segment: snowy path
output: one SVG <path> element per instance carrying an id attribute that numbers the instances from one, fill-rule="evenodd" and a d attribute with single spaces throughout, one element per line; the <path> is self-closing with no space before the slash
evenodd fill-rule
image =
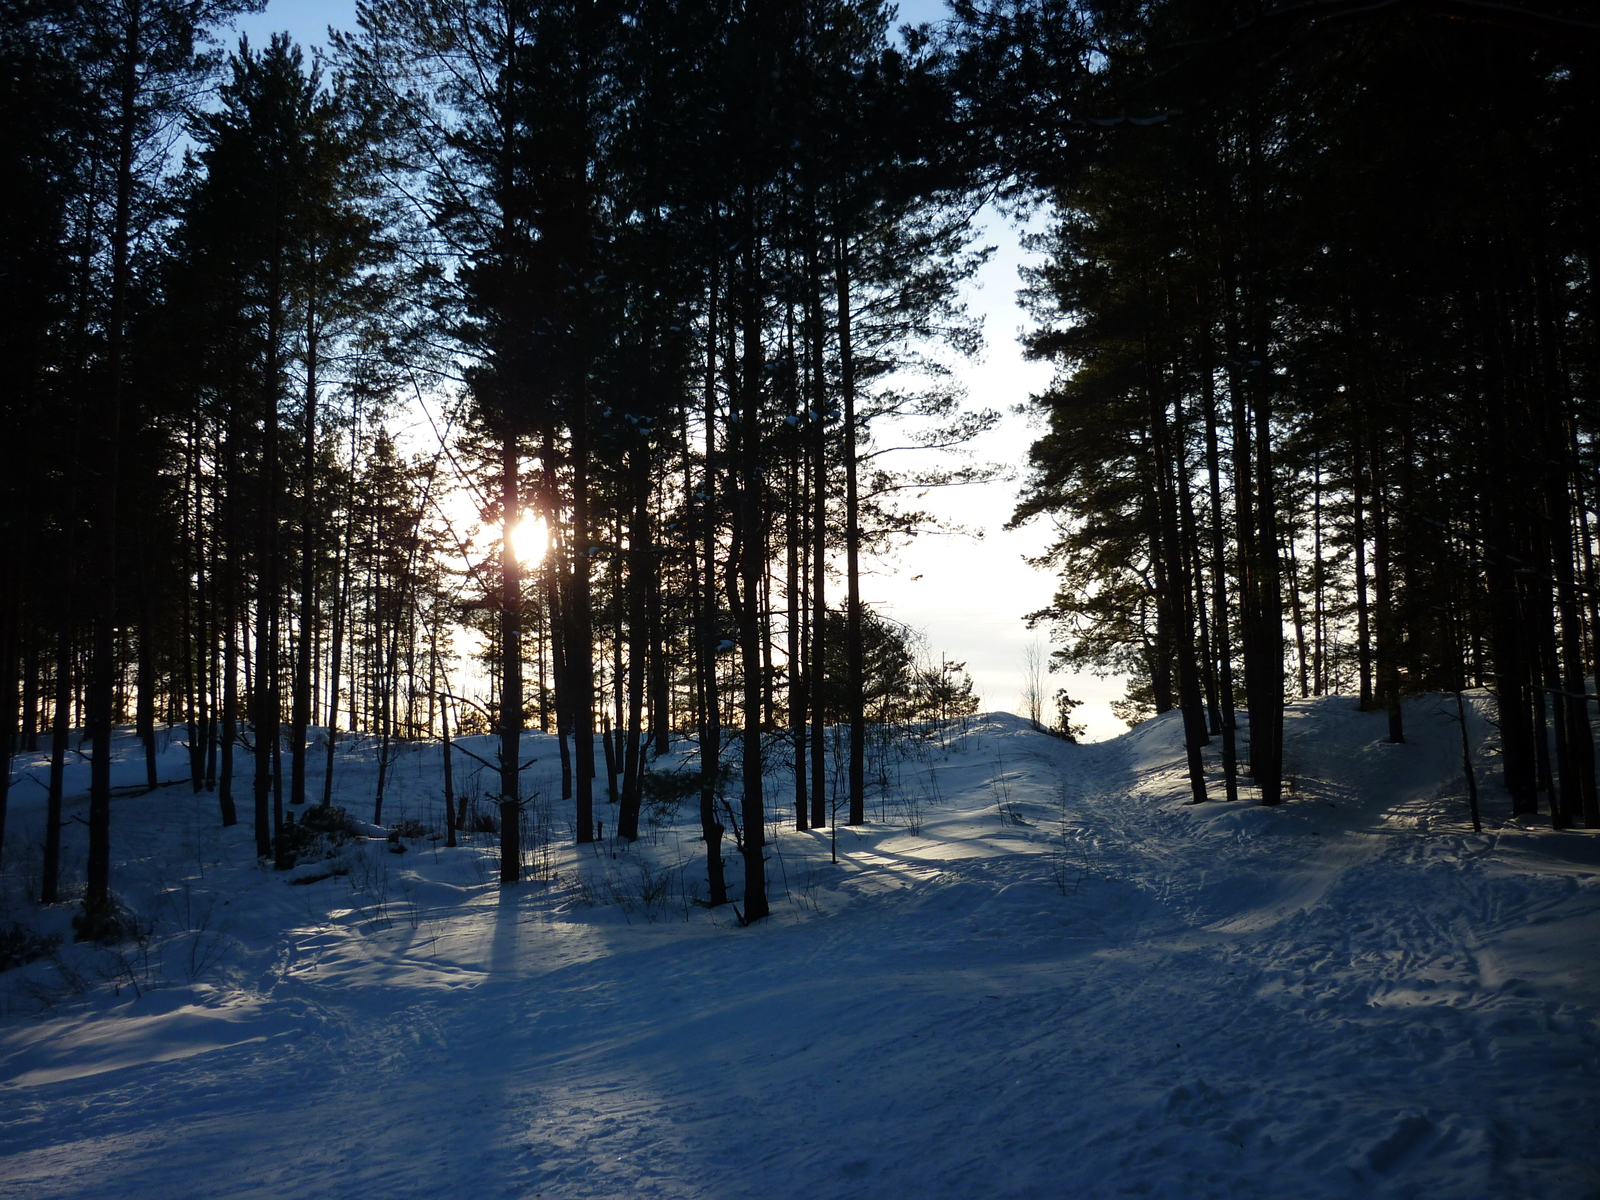
<path id="1" fill-rule="evenodd" d="M 1302 790 L 1286 808 L 1183 807 L 1174 725 L 1164 719 L 1099 747 L 1068 747 L 997 717 L 959 753 L 918 768 L 939 781 L 918 833 L 890 825 L 839 833 L 840 867 L 829 866 L 826 835 L 783 833 L 773 874 L 789 881 L 773 922 L 742 931 L 717 914 L 651 921 L 538 884 L 501 894 L 464 867 L 469 850 L 405 855 L 385 920 L 342 879 L 297 887 L 238 865 L 249 918 L 227 986 L 170 986 L 134 1000 L 97 995 L 46 1017 L 9 1016 L 0 1027 L 0 1194 L 33 1197 L 964 1197 L 1265 1196 L 1592 1197 L 1600 1193 L 1600 1049 L 1596 838 L 1506 829 L 1477 838 L 1463 830 L 1447 750 L 1454 729 L 1418 713 L 1416 745 L 1382 746 L 1376 721 L 1334 701 L 1292 709 L 1289 742 Z M 172 790 L 119 809 L 165 806 L 169 835 L 187 798 Z"/>

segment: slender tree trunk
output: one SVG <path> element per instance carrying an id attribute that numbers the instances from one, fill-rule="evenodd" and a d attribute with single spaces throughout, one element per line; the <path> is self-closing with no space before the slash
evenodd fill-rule
<path id="1" fill-rule="evenodd" d="M 291 719 L 291 805 L 303 805 L 306 799 L 307 734 L 311 719 L 312 697 L 312 642 L 316 616 L 315 527 L 319 328 L 314 306 L 306 318 L 306 377 L 302 463 L 301 535 L 299 593 L 299 621 Z"/>
<path id="2" fill-rule="evenodd" d="M 520 761 L 523 706 L 521 625 L 522 592 L 520 564 L 515 553 L 514 536 L 521 518 L 519 463 L 515 436 L 508 431 L 503 437 L 501 452 L 501 508 L 502 530 L 500 562 L 502 591 L 500 599 L 501 665 L 499 720 L 499 802 L 501 829 L 501 885 L 514 884 L 520 880 L 521 863 L 520 832 Z"/>
<path id="3" fill-rule="evenodd" d="M 800 449 L 798 439 L 790 450 L 786 496 L 786 656 L 788 667 L 788 690 L 786 706 L 791 739 L 794 798 L 797 832 L 808 829 L 809 806 L 807 790 L 806 723 L 807 706 L 804 673 L 804 651 L 802 643 L 802 613 L 804 609 L 802 552 L 803 522 L 800 510 L 806 501 L 799 466 Z M 793 362 L 793 342 L 789 359 Z"/>
<path id="4" fill-rule="evenodd" d="M 1208 478 L 1210 493 L 1212 546 L 1213 626 L 1216 650 L 1219 699 L 1222 719 L 1222 751 L 1225 800 L 1238 800 L 1236 726 L 1230 619 L 1227 590 L 1226 531 L 1222 498 L 1214 372 L 1211 356 L 1211 340 L 1207 330 L 1204 371 L 1202 378 Z"/>
<path id="5" fill-rule="evenodd" d="M 1314 471 L 1313 502 L 1313 687 L 1315 696 L 1323 696 L 1329 691 L 1326 642 L 1325 569 L 1323 553 L 1323 478 L 1320 448 L 1316 456 Z"/>
<path id="6" fill-rule="evenodd" d="M 765 835 L 763 751 L 761 741 L 763 706 L 763 664 L 760 601 L 765 571 L 763 525 L 761 441 L 759 418 L 764 358 L 762 353 L 758 232 L 752 212 L 745 251 L 743 355 L 739 506 L 741 541 L 739 582 L 742 595 L 738 613 L 743 673 L 742 808 L 745 891 L 744 923 L 753 923 L 769 915 L 765 876 Z"/>
<path id="7" fill-rule="evenodd" d="M 1267 349 L 1264 334 L 1258 333 L 1256 343 L 1258 382 L 1254 389 L 1255 413 L 1256 513 L 1259 525 L 1255 548 L 1260 569 L 1258 593 L 1258 689 L 1251 697 L 1250 708 L 1253 775 L 1265 806 L 1281 802 L 1283 758 L 1283 603 L 1279 565 L 1275 478 L 1272 454 L 1270 374 L 1266 366 Z"/>
<path id="8" fill-rule="evenodd" d="M 159 786 L 155 730 L 156 692 L 157 685 L 154 650 L 155 622 L 141 521 L 134 521 L 135 559 L 135 577 L 138 594 L 140 621 L 137 644 L 137 682 L 136 735 L 143 750 L 147 792 L 153 792 Z"/>
<path id="9" fill-rule="evenodd" d="M 555 693 L 555 719 L 560 770 L 562 801 L 571 800 L 574 795 L 574 784 L 572 750 L 571 686 L 566 664 L 566 606 L 562 597 L 563 589 L 559 570 L 547 565 L 546 603 L 550 616 L 550 643 Z"/>
<path id="10" fill-rule="evenodd" d="M 24 635 L 22 671 L 22 707 L 20 737 L 20 747 L 27 752 L 37 752 L 39 727 L 40 657 L 38 644 L 32 637 Z M 19 623 L 24 619 L 19 606 Z M 5 788 L 5 784 L 0 782 L 0 788 Z"/>
<path id="11" fill-rule="evenodd" d="M 457 821 L 453 775 L 453 747 L 450 728 L 450 704 L 452 697 L 449 681 L 440 664 L 437 646 L 438 631 L 436 627 L 433 632 L 433 658 L 435 667 L 439 669 L 438 715 L 441 738 L 441 749 L 447 848 L 454 848 L 457 844 Z"/>
<path id="12" fill-rule="evenodd" d="M 1564 786 L 1563 800 L 1569 820 L 1581 817 L 1588 828 L 1600 827 L 1600 808 L 1597 804 L 1593 737 L 1587 710 L 1584 650 L 1572 544 L 1575 524 L 1565 479 L 1551 464 L 1547 489 L 1548 526 L 1560 629 L 1563 699 L 1568 749 L 1572 768 L 1570 788 Z"/>
<path id="13" fill-rule="evenodd" d="M 1537 812 L 1538 777 L 1535 732 L 1531 719 L 1531 700 L 1527 685 L 1530 672 L 1527 651 L 1526 627 L 1520 617 L 1515 574 L 1502 539 L 1499 546 L 1486 549 L 1486 574 L 1489 591 L 1503 782 L 1511 797 L 1513 814 L 1530 815 Z M 1504 499 L 1490 498 L 1495 510 L 1503 507 Z M 1491 529 L 1503 529 L 1499 522 L 1492 519 Z"/>
<path id="14" fill-rule="evenodd" d="M 576 768 L 576 840 L 580 845 L 594 841 L 593 788 L 594 758 L 594 714 L 595 702 L 590 565 L 591 530 L 590 519 L 588 422 L 586 390 L 580 387 L 572 422 L 573 520 L 572 573 L 569 618 L 570 637 L 566 645 L 567 673 L 571 684 Z"/>
<path id="15" fill-rule="evenodd" d="M 808 255 L 810 350 L 811 369 L 810 418 L 812 471 L 811 518 L 812 602 L 809 692 L 811 715 L 810 749 L 811 767 L 811 829 L 828 827 L 826 741 L 826 637 L 827 489 L 827 445 L 825 351 L 825 328 L 820 291 L 821 268 L 814 246 Z"/>
<path id="16" fill-rule="evenodd" d="M 849 825 L 864 825 L 865 755 L 866 726 L 865 719 L 864 640 L 860 593 L 860 520 L 858 486 L 858 432 L 856 424 L 856 386 L 851 324 L 850 258 L 846 232 L 841 221 L 835 230 L 839 352 L 844 431 L 844 460 L 846 480 L 847 673 L 850 737 L 849 788 Z"/>
<path id="17" fill-rule="evenodd" d="M 122 930 L 112 910 L 110 883 L 111 755 L 116 677 L 116 640 L 119 500 L 125 325 L 129 285 L 133 168 L 144 32 L 142 4 L 136 0 L 125 9 L 118 70 L 117 161 L 113 226 L 111 241 L 112 275 L 106 338 L 106 397 L 97 512 L 98 564 L 92 627 L 92 651 L 87 723 L 93 729 L 85 893 L 78 937 L 83 940 L 118 940 Z"/>
<path id="18" fill-rule="evenodd" d="M 1294 628 L 1296 652 L 1298 691 L 1301 698 L 1310 696 L 1310 662 L 1306 635 L 1301 576 L 1294 538 L 1284 537 L 1281 552 L 1287 559 L 1290 602 L 1290 613 Z"/>
<path id="19" fill-rule="evenodd" d="M 1255 743 L 1255 705 L 1260 686 L 1257 671 L 1260 653 L 1259 638 L 1259 566 L 1255 554 L 1254 492 L 1251 467 L 1251 432 L 1247 403 L 1238 365 L 1236 332 L 1230 331 L 1227 341 L 1230 352 L 1228 371 L 1232 426 L 1232 480 L 1233 486 L 1240 642 L 1243 658 L 1244 686 L 1251 736 L 1248 757 L 1253 780 L 1258 772 L 1258 748 Z"/>
<path id="20" fill-rule="evenodd" d="M 1541 741 L 1553 734 L 1554 752 L 1554 771 L 1546 765 L 1546 781 L 1549 792 L 1552 828 L 1563 829 L 1570 827 L 1575 816 L 1576 800 L 1576 772 L 1568 736 L 1567 699 L 1562 686 L 1552 599 L 1548 582 L 1540 580 L 1533 586 L 1531 598 L 1538 644 L 1540 675 L 1538 691 Z M 1547 733 L 1544 703 L 1547 697 L 1550 704 L 1550 714 Z M 1548 558 L 1541 554 L 1534 561 L 1544 558 L 1543 566 L 1548 567 Z"/>
<path id="21" fill-rule="evenodd" d="M 198 471 L 198 451 L 193 428 L 191 424 L 189 461 L 185 487 L 186 507 L 185 530 L 188 553 L 196 579 L 194 611 L 191 618 L 187 587 L 183 588 L 184 668 L 190 767 L 193 793 L 199 794 L 205 786 L 207 752 L 210 741 L 207 696 L 207 665 L 210 654 L 206 620 L 207 574 L 202 533 L 203 509 Z"/>
<path id="22" fill-rule="evenodd" d="M 57 634 L 56 688 L 52 717 L 52 744 L 42 868 L 41 904 L 55 904 L 59 899 L 60 860 L 65 756 L 70 735 L 70 718 L 72 687 L 72 640 L 70 604 L 63 603 L 60 613 Z M 69 565 L 68 572 L 70 585 L 71 569 Z"/>
<path id="23" fill-rule="evenodd" d="M 226 454 L 225 474 L 229 482 L 226 523 L 226 554 L 223 583 L 223 625 L 222 702 L 218 796 L 223 827 L 237 825 L 238 817 L 233 795 L 234 771 L 234 753 L 238 738 L 238 633 L 240 620 L 239 587 L 241 570 L 236 517 L 237 445 L 230 429 Z"/>
<path id="24" fill-rule="evenodd" d="M 672 722 L 669 670 L 664 643 L 662 557 L 652 543 L 652 551 L 645 565 L 645 592 L 650 702 L 650 729 L 652 752 L 657 757 L 669 754 Z"/>
<path id="25" fill-rule="evenodd" d="M 278 502 L 280 485 L 278 392 L 281 369 L 280 350 L 282 318 L 281 249 L 269 273 L 269 305 L 262 400 L 263 426 L 256 554 L 257 569 L 255 663 L 255 684 L 251 715 L 255 738 L 255 834 L 258 857 L 272 854 L 272 839 L 278 832 L 277 812 L 268 809 L 279 792 L 274 785 L 281 716 L 277 662 L 276 611 L 279 600 L 279 571 Z M 279 870 L 292 865 L 279 859 Z"/>
<path id="26" fill-rule="evenodd" d="M 1198 631 L 1198 666 L 1205 707 L 1208 736 L 1218 736 L 1222 731 L 1209 606 L 1207 602 L 1202 551 L 1187 458 L 1187 422 L 1182 419 L 1182 406 L 1180 402 L 1180 418 L 1174 439 L 1178 488 L 1178 514 L 1183 547 L 1184 570 L 1189 589 L 1186 600 Z"/>
<path id="27" fill-rule="evenodd" d="M 1194 628 L 1189 604 L 1192 591 L 1185 564 L 1175 495 L 1174 462 L 1165 404 L 1154 385 L 1148 382 L 1146 388 L 1151 426 L 1151 444 L 1156 481 L 1160 536 L 1165 548 L 1165 593 L 1161 600 L 1167 609 L 1176 644 L 1180 697 L 1192 803 L 1203 803 L 1207 798 L 1202 749 L 1209 741 L 1195 649 Z M 1152 352 L 1146 345 L 1147 362 Z"/>
<path id="28" fill-rule="evenodd" d="M 720 771 L 721 726 L 716 661 L 719 646 L 716 547 L 716 400 L 718 317 L 718 289 L 714 273 L 708 288 L 704 417 L 704 476 L 700 500 L 702 516 L 701 599 L 697 622 L 697 646 L 701 672 L 701 702 L 699 741 L 701 768 L 700 793 L 700 817 L 707 858 L 708 904 L 715 907 L 728 902 L 721 846 L 724 830 L 715 809 Z"/>
<path id="29" fill-rule="evenodd" d="M 3 853 L 12 759 L 19 742 L 19 716 L 21 657 L 20 605 L 16 599 L 16 590 L 7 567 L 0 567 L 0 603 L 6 610 L 0 621 L 0 747 L 4 747 L 0 762 L 6 774 L 0 780 L 0 853 Z"/>
<path id="30" fill-rule="evenodd" d="M 1404 743 L 1398 663 L 1398 635 L 1392 583 L 1392 565 L 1389 544 L 1390 517 L 1387 494 L 1382 476 L 1375 473 L 1373 479 L 1374 564 L 1377 607 L 1377 686 L 1388 714 L 1390 743 Z M 1373 465 L 1376 473 L 1376 453 Z"/>
<path id="31" fill-rule="evenodd" d="M 1366 550 L 1367 525 L 1363 490 L 1364 468 L 1364 435 L 1360 419 L 1360 402 L 1351 396 L 1351 459 L 1352 527 L 1357 623 L 1358 687 L 1359 706 L 1362 711 L 1370 711 L 1374 706 L 1374 696 Z"/>
<path id="32" fill-rule="evenodd" d="M 602 710 L 601 750 L 606 773 L 607 801 L 615 807 L 619 801 L 616 781 L 619 773 L 618 757 L 610 714 Z"/>
<path id="33" fill-rule="evenodd" d="M 350 603 L 353 520 L 353 495 L 347 498 L 348 504 L 344 539 L 336 566 L 339 573 L 330 638 L 329 693 L 325 754 L 325 766 L 321 802 L 323 806 L 331 805 L 338 729 L 338 716 L 348 607 Z M 354 454 L 355 436 L 352 431 L 352 450 Z"/>
<path id="34" fill-rule="evenodd" d="M 613 733 L 613 758 L 609 766 L 613 776 L 607 780 L 608 798 L 614 806 L 619 802 L 620 794 L 617 781 L 623 769 L 623 751 L 624 729 L 627 722 L 626 707 L 627 674 L 624 665 L 626 591 L 618 576 L 622 568 L 620 553 L 612 556 L 608 573 L 611 596 L 612 621 L 612 673 L 610 685 L 614 716 Z M 612 530 L 612 544 L 620 548 L 623 540 L 622 524 L 619 519 Z"/>
<path id="35" fill-rule="evenodd" d="M 378 770 L 372 822 L 381 826 L 391 757 L 391 742 L 395 735 L 394 681 L 396 672 L 396 661 L 394 649 L 394 619 L 385 630 L 380 622 L 374 642 L 375 661 L 374 668 L 373 701 L 376 711 L 379 740 Z M 375 611 L 382 613 L 385 589 L 380 589 L 375 601 Z"/>
<path id="36" fill-rule="evenodd" d="M 650 581 L 650 564 L 655 554 L 649 519 L 649 486 L 648 465 L 641 450 L 636 452 L 640 460 L 634 464 L 634 500 L 629 532 L 627 600 L 629 647 L 627 674 L 628 731 L 624 750 L 622 804 L 619 813 L 618 833 L 630 842 L 637 840 L 642 801 L 642 731 L 649 629 L 648 596 Z"/>

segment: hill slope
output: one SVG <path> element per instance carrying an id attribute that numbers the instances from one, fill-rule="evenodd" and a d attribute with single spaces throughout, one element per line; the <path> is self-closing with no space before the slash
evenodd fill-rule
<path id="1" fill-rule="evenodd" d="M 1382 744 L 1383 720 L 1336 698 L 1290 706 L 1287 751 L 1297 790 L 1286 807 L 1185 806 L 1179 725 L 1170 714 L 1107 744 L 1067 746 L 1000 714 L 891 764 L 899 798 L 872 809 L 881 822 L 831 835 L 782 830 L 773 847 L 775 918 L 753 929 L 690 902 L 698 869 L 691 812 L 662 813 L 643 842 L 585 853 L 552 844 L 539 881 L 500 891 L 486 844 L 450 850 L 421 838 L 403 855 L 378 838 L 342 850 L 339 875 L 298 886 L 254 863 L 246 829 L 217 830 L 213 797 L 174 787 L 116 802 L 117 887 L 151 929 L 143 948 L 75 949 L 0 976 L 12 1012 L 0 1022 L 0 1183 L 33 1197 L 661 1196 L 665 1197 L 1592 1196 L 1600 1191 L 1599 839 L 1510 824 L 1493 781 L 1485 778 L 1486 834 L 1467 831 L 1454 707 L 1423 699 L 1407 712 L 1413 745 Z M 403 753 L 389 811 L 425 819 L 437 790 L 437 746 Z M 370 750 L 341 759 L 340 789 L 360 817 L 371 797 Z M 15 827 L 39 823 L 24 782 Z M 1475 713 L 1469 727 L 1483 767 L 1488 725 Z"/>

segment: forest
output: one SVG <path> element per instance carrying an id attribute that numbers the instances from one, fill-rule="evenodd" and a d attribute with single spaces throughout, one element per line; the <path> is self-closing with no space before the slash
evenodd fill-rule
<path id="1" fill-rule="evenodd" d="M 1600 820 L 1594 728 L 1600 647 L 1600 14 L 1577 0 L 948 0 L 351 0 L 0 0 L 0 742 L 0 1193 L 49 1200 L 444 1197 L 876 1200 L 1217 1199 L 1591 1200 L 1600 1193 Z M 990 621 L 1031 642 L 1017 712 L 995 711 L 994 671 L 956 626 Z M 894 599 L 932 559 L 945 633 Z M 996 278 L 1023 328 L 993 327 Z M 1103 682 L 1126 729 L 1100 737 Z"/>
<path id="2" fill-rule="evenodd" d="M 983 205 L 1050 216 L 1027 287 L 1030 354 L 1056 365 L 1014 520 L 1053 521 L 1057 599 L 1039 614 L 1059 666 L 1127 675 L 1126 718 L 1181 712 L 1192 798 L 1283 802 L 1285 699 L 1351 693 L 1404 743 L 1403 698 L 1490 688 L 1514 812 L 1600 827 L 1589 704 L 1600 644 L 1594 519 L 1600 508 L 1598 26 L 1581 3 L 958 0 L 943 23 L 906 27 L 878 0 L 708 4 L 684 0 L 370 0 L 324 54 L 230 38 L 245 0 L 5 0 L 0 352 L 5 356 L 0 731 L 14 752 L 51 752 L 39 900 L 58 900 L 67 757 L 91 763 L 81 938 L 114 942 L 112 734 L 131 722 L 157 788 L 157 730 L 181 731 L 191 789 L 211 796 L 220 825 L 249 822 L 257 856 L 290 867 L 288 825 L 330 803 L 341 736 L 370 735 L 381 746 L 372 818 L 380 824 L 391 749 L 486 734 L 498 783 L 482 814 L 447 801 L 447 837 L 480 820 L 499 835 L 502 884 L 522 875 L 523 731 L 554 734 L 575 842 L 597 839 L 597 795 L 616 801 L 613 835 L 635 840 L 653 760 L 690 741 L 709 905 L 738 899 L 743 923 L 768 915 L 765 831 L 780 812 L 799 830 L 866 821 L 868 743 L 884 727 L 972 712 L 963 664 L 930 661 L 861 598 L 862 561 L 921 528 L 920 494 L 994 477 L 962 449 L 997 418 L 953 387 L 948 363 L 981 344 L 958 293 L 985 253 L 973 229 Z M 738 895 L 725 877 L 727 821 L 742 826 Z M 1220 742 L 1220 794 L 1201 751 Z"/>

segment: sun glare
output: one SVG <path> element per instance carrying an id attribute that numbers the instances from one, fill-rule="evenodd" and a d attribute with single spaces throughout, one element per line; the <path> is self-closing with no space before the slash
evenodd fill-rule
<path id="1" fill-rule="evenodd" d="M 548 536 L 545 522 L 540 518 L 528 516 L 519 523 L 512 535 L 512 543 L 519 562 L 526 566 L 536 565 L 542 560 L 548 547 Z"/>

